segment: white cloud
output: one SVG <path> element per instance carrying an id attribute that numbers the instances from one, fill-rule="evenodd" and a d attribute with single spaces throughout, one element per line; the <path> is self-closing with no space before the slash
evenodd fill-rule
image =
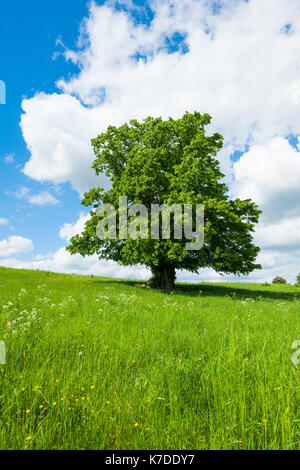
<path id="1" fill-rule="evenodd" d="M 300 255 L 300 217 L 295 217 L 297 218 L 286 219 L 279 222 L 267 224 L 260 224 L 256 231 L 255 240 L 257 244 L 261 247 L 265 249 L 269 249 L 276 250 L 283 252 L 298 252 Z"/>
<path id="2" fill-rule="evenodd" d="M 59 201 L 51 194 L 47 191 L 40 191 L 40 192 L 36 194 L 32 194 L 29 188 L 25 187 L 21 187 L 17 192 L 16 190 L 15 196 L 19 199 L 26 200 L 30 203 L 34 205 L 42 206 L 53 205 L 58 204 Z"/>
<path id="3" fill-rule="evenodd" d="M 95 184 L 102 185 L 105 178 L 94 176 L 90 167 L 93 157 L 89 140 L 106 129 L 109 124 L 117 125 L 133 117 L 141 119 L 148 115 L 181 116 L 186 110 L 212 113 L 214 120 L 211 130 L 220 130 L 228 147 L 222 157 L 224 169 L 229 169 L 229 152 L 235 149 L 243 149 L 246 142 L 264 143 L 276 134 L 283 135 L 300 132 L 293 91 L 300 78 L 299 71 L 300 15 L 298 0 L 275 0 L 270 7 L 270 0 L 232 1 L 224 2 L 220 15 L 211 15 L 212 2 L 191 0 L 169 1 L 152 2 L 156 14 L 149 28 L 135 25 L 129 14 L 117 12 L 112 8 L 91 4 L 89 16 L 82 26 L 78 49 L 74 51 L 66 50 L 65 57 L 80 66 L 80 73 L 68 80 L 60 79 L 57 86 L 65 93 L 48 95 L 41 93 L 23 103 L 22 128 L 31 156 L 24 169 L 25 174 L 39 181 L 70 182 L 80 193 Z M 185 34 L 189 52 L 184 55 L 178 53 L 168 54 L 164 46 L 166 36 L 170 38 L 176 31 Z M 147 56 L 147 63 L 133 59 L 136 53 Z M 292 25 L 289 34 L 284 34 L 282 29 L 287 23 Z M 94 106 L 87 108 L 82 103 Z"/>
<path id="4" fill-rule="evenodd" d="M 26 187 L 21 187 L 20 189 L 16 191 L 15 195 L 18 199 L 22 199 L 26 197 L 30 193 L 30 189 Z"/>
<path id="5" fill-rule="evenodd" d="M 10 164 L 14 162 L 15 153 L 14 155 L 14 153 L 10 154 L 9 154 L 4 157 L 4 161 L 6 164 Z"/>
<path id="6" fill-rule="evenodd" d="M 0 218 L 0 225 L 7 225 L 9 222 L 9 220 L 5 218 L 1 217 Z"/>
<path id="7" fill-rule="evenodd" d="M 44 192 L 37 193 L 39 194 L 31 195 L 28 199 L 31 204 L 42 206 L 59 204 L 58 203 L 59 201 L 55 198 L 48 192 L 42 191 Z"/>
<path id="8" fill-rule="evenodd" d="M 232 186 L 232 194 L 242 199 L 251 198 L 263 208 L 264 219 L 271 220 L 279 220 L 284 217 L 291 217 L 300 216 L 300 208 L 299 204 L 300 196 L 300 152 L 290 145 L 287 140 L 281 137 L 275 137 L 263 145 L 255 145 L 234 164 L 234 176 L 235 180 Z"/>
<path id="9" fill-rule="evenodd" d="M 66 223 L 64 225 L 60 230 L 59 234 L 60 238 L 61 238 L 68 242 L 74 235 L 79 234 L 84 230 L 85 223 L 89 220 L 90 216 L 85 214 L 81 213 L 79 218 L 74 224 Z"/>
<path id="10" fill-rule="evenodd" d="M 96 255 L 89 257 L 83 258 L 79 255 L 75 255 L 73 256 L 62 247 L 52 255 L 48 255 L 44 257 L 40 256 L 38 260 L 36 259 L 32 261 L 24 261 L 14 258 L 8 258 L 0 260 L 0 265 L 20 269 L 31 269 L 48 271 L 65 273 L 86 274 L 91 274 L 104 277 L 115 277 L 133 279 L 146 279 L 150 277 L 149 272 L 146 268 L 141 266 L 129 267 L 121 267 L 116 262 L 99 260 Z"/>
<path id="11" fill-rule="evenodd" d="M 6 239 L 0 241 L 0 257 L 10 256 L 19 253 L 27 253 L 33 250 L 33 244 L 31 240 L 20 236 L 11 236 Z"/>

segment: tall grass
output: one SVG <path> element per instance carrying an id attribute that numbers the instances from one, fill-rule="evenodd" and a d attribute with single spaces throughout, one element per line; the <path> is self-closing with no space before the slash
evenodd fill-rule
<path id="1" fill-rule="evenodd" d="M 140 288 L 139 283 L 71 275 L 12 270 L 0 268 L 0 301 L 1 323 L 0 339 L 6 342 L 8 364 L 0 366 L 0 449 L 283 449 L 300 449 L 300 370 L 291 361 L 291 346 L 294 340 L 300 339 L 300 288 L 285 286 L 264 287 L 257 284 L 204 284 L 196 286 L 180 285 L 174 295 Z"/>

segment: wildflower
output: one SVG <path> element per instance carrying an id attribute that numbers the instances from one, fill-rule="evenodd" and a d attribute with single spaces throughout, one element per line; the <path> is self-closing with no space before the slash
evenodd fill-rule
<path id="1" fill-rule="evenodd" d="M 45 406 L 41 405 L 39 407 L 40 409 L 44 409 L 42 408 Z"/>
<path id="2" fill-rule="evenodd" d="M 28 436 L 27 438 L 26 436 L 26 441 L 30 441 L 32 438 L 32 436 Z"/>
<path id="3" fill-rule="evenodd" d="M 136 362 L 136 360 L 132 360 L 132 363 L 135 364 Z"/>
<path id="4" fill-rule="evenodd" d="M 110 403 L 110 401 L 107 401 L 107 405 L 111 404 Z"/>
<path id="5" fill-rule="evenodd" d="M 57 380 L 54 382 L 59 383 L 59 379 L 55 379 Z"/>
<path id="6" fill-rule="evenodd" d="M 26 390 L 25 387 L 22 387 L 21 390 L 22 391 L 24 392 Z"/>
<path id="7" fill-rule="evenodd" d="M 150 431 L 151 429 L 151 427 L 147 427 L 146 430 L 146 431 Z"/>
<path id="8" fill-rule="evenodd" d="M 135 428 L 136 426 L 136 429 L 139 425 L 140 424 L 136 422 L 134 425 Z"/>
<path id="9" fill-rule="evenodd" d="M 81 391 L 84 391 L 86 389 L 83 387 L 82 386 Z"/>
<path id="10" fill-rule="evenodd" d="M 91 385 L 93 386 L 89 387 L 93 390 L 95 387 L 95 385 Z"/>
<path id="11" fill-rule="evenodd" d="M 55 408 L 57 406 L 57 402 L 54 402 L 53 405 Z"/>
<path id="12" fill-rule="evenodd" d="M 66 399 L 63 397 L 61 397 L 60 400 L 63 401 Z"/>
<path id="13" fill-rule="evenodd" d="M 267 421 L 266 419 L 262 419 L 262 423 L 264 424 L 268 422 Z"/>
<path id="14" fill-rule="evenodd" d="M 32 410 L 28 409 L 26 410 L 26 414 L 30 414 L 30 411 Z"/>
<path id="15" fill-rule="evenodd" d="M 79 400 L 77 397 L 75 400 L 78 404 Z"/>

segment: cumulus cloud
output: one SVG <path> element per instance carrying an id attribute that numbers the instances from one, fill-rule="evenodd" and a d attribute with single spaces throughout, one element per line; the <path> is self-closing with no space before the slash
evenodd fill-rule
<path id="1" fill-rule="evenodd" d="M 300 155 L 299 148 L 292 147 L 286 139 L 279 137 L 274 137 L 264 145 L 253 145 L 234 165 L 234 175 L 235 179 L 231 189 L 232 194 L 242 199 L 251 198 L 262 207 L 264 220 L 279 220 L 285 217 L 291 217 L 300 216 L 300 208 L 299 204 L 300 196 Z"/>
<path id="2" fill-rule="evenodd" d="M 68 242 L 74 235 L 82 233 L 84 229 L 85 225 L 85 224 L 90 217 L 90 216 L 83 213 L 81 213 L 78 220 L 73 224 L 69 223 L 65 223 L 61 229 L 60 228 L 59 237 Z"/>
<path id="3" fill-rule="evenodd" d="M 0 218 L 0 225 L 8 225 L 9 222 L 8 219 L 1 217 Z"/>
<path id="4" fill-rule="evenodd" d="M 95 255 L 83 258 L 79 255 L 75 255 L 71 256 L 65 249 L 65 247 L 62 247 L 54 253 L 44 256 L 40 255 L 31 261 L 26 261 L 15 258 L 0 259 L 0 266 L 9 267 L 19 269 L 30 269 L 63 273 L 89 275 L 137 280 L 146 280 L 150 278 L 151 274 L 150 270 L 143 266 L 132 266 L 123 267 L 112 261 L 101 260 Z M 177 276 L 177 281 L 188 282 L 196 282 L 205 281 L 216 282 L 224 280 L 230 280 L 229 277 L 224 278 L 210 269 L 205 269 L 197 276 L 185 271 L 183 272 L 178 271 Z"/>
<path id="5" fill-rule="evenodd" d="M 19 199 L 26 200 L 30 203 L 34 205 L 42 206 L 53 205 L 58 204 L 59 201 L 51 194 L 47 191 L 40 191 L 40 192 L 36 194 L 32 194 L 30 189 L 26 187 L 21 187 L 20 189 L 15 192 L 15 196 Z"/>
<path id="6" fill-rule="evenodd" d="M 261 248 L 277 250 L 283 252 L 295 252 L 300 254 L 300 217 L 295 217 L 297 218 L 286 219 L 279 222 L 268 224 L 260 224 L 256 230 L 255 241 Z"/>
<path id="7" fill-rule="evenodd" d="M 222 155 L 222 165 L 228 172 L 230 167 L 229 154 L 236 149 L 243 150 L 246 143 L 263 143 L 277 134 L 299 133 L 299 124 L 296 111 L 295 99 L 299 78 L 300 13 L 298 0 L 275 0 L 270 8 L 269 0 L 233 1 L 221 2 L 222 7 L 218 15 L 211 14 L 213 2 L 192 0 L 168 1 L 151 2 L 155 15 L 150 27 L 136 24 L 128 12 L 115 10 L 112 6 L 91 4 L 88 18 L 83 22 L 77 50 L 65 50 L 65 57 L 79 66 L 80 73 L 67 80 L 62 78 L 56 83 L 63 93 L 47 95 L 43 93 L 23 102 L 22 132 L 32 154 L 24 169 L 25 174 L 39 181 L 70 182 L 79 193 L 96 184 L 101 185 L 105 179 L 94 175 L 90 167 L 93 157 L 89 140 L 112 124 L 118 125 L 131 118 L 143 119 L 146 115 L 179 117 L 185 110 L 207 112 L 214 117 L 213 130 L 221 131 L 225 138 L 226 148 Z M 170 54 L 170 44 L 175 33 L 180 34 L 188 52 L 184 55 L 181 48 Z"/>
<path id="8" fill-rule="evenodd" d="M 48 192 L 47 191 L 43 191 L 39 193 L 34 195 L 29 196 L 28 201 L 32 204 L 42 206 L 50 205 L 54 205 L 58 204 L 59 201 L 52 195 Z"/>
<path id="9" fill-rule="evenodd" d="M 9 154 L 4 157 L 4 161 L 6 164 L 10 164 L 14 162 L 14 160 L 15 154 L 11 153 L 13 154 Z"/>
<path id="10" fill-rule="evenodd" d="M 16 254 L 22 254 L 27 253 L 33 250 L 34 249 L 33 244 L 31 240 L 20 236 L 11 236 L 6 239 L 0 241 L 0 257 L 4 257 L 9 256 Z"/>
<path id="11" fill-rule="evenodd" d="M 8 258 L 0 260 L 0 265 L 20 269 L 30 269 L 66 273 L 70 273 L 91 275 L 91 274 L 104 277 L 110 277 L 134 279 L 146 279 L 150 277 L 149 272 L 146 268 L 141 266 L 129 267 L 121 267 L 116 262 L 99 260 L 96 255 L 89 257 L 83 258 L 79 255 L 72 256 L 62 247 L 54 253 L 44 257 L 40 256 L 36 259 L 31 261 L 25 261 L 15 258 Z M 0 251 L 1 249 L 1 241 L 0 243 Z"/>

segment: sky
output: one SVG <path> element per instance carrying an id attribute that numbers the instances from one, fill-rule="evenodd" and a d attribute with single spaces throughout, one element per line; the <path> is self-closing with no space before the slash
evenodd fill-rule
<path id="1" fill-rule="evenodd" d="M 141 120 L 149 115 L 178 118 L 186 111 L 208 113 L 214 118 L 207 133 L 220 132 L 224 137 L 224 147 L 218 156 L 231 197 L 252 198 L 264 212 L 254 234 L 255 243 L 262 248 L 258 258 L 263 267 L 246 277 L 221 276 L 210 269 L 201 270 L 198 275 L 178 271 L 178 280 L 191 282 L 229 280 L 265 282 L 280 274 L 292 283 L 300 269 L 300 39 L 300 0 L 272 0 L 272 9 L 269 0 L 130 0 L 122 1 L 49 0 L 1 1 L 0 20 L 0 78 L 6 85 L 6 104 L 0 104 L 0 266 L 139 279 L 146 279 L 150 274 L 144 266 L 125 267 L 93 257 L 72 256 L 64 250 L 71 236 L 82 231 L 89 212 L 80 203 L 81 195 L 91 187 L 109 185 L 104 175 L 96 176 L 91 169 L 93 158 L 90 140 L 111 125 L 120 125 L 132 118 Z"/>

